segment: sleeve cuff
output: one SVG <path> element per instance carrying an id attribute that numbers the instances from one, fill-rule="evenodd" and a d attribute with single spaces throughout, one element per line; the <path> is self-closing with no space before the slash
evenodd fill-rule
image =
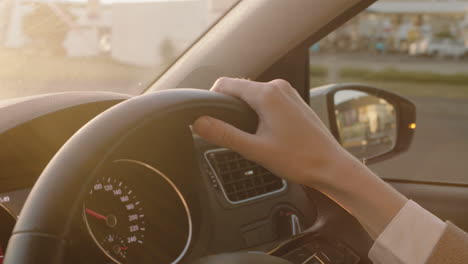
<path id="1" fill-rule="evenodd" d="M 425 263 L 441 236 L 447 225 L 438 218 L 410 199 L 379 236 L 375 242 L 369 253 L 369 258 L 375 263 L 402 263 L 421 264 Z"/>

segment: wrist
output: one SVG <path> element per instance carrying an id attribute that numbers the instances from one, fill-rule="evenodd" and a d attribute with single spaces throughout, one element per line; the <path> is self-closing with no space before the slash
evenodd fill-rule
<path id="1" fill-rule="evenodd" d="M 368 169 L 361 163 L 351 155 L 343 151 L 344 152 L 337 155 L 331 155 L 335 158 L 322 162 L 321 166 L 310 166 L 306 171 L 306 175 L 304 177 L 305 181 L 303 184 L 307 186 L 318 190 L 326 194 L 337 192 L 345 192 L 348 188 L 347 184 L 351 178 L 357 177 L 358 178 L 364 177 Z"/>
<path id="2" fill-rule="evenodd" d="M 409 200 L 372 172 L 363 164 L 349 154 L 348 157 L 340 158 L 332 167 L 332 163 L 326 170 L 320 180 L 307 185 L 320 191 L 332 199 L 355 217 L 366 229 L 374 239 L 380 234 L 405 204 Z"/>

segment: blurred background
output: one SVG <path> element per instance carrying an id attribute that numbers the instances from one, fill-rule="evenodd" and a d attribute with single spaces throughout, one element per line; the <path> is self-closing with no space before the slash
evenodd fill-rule
<path id="1" fill-rule="evenodd" d="M 239 0 L 0 0 L 0 99 L 50 92 L 77 90 L 101 90 L 137 94 L 142 92 L 153 81 L 203 33 Z"/>
<path id="2" fill-rule="evenodd" d="M 463 73 L 468 73 L 468 1 L 445 0 L 441 1 L 427 0 L 400 1 L 394 0 L 382 0 L 374 4 L 363 13 L 359 15 L 318 43 L 310 47 L 311 63 L 311 72 L 316 78 L 312 79 L 312 85 L 339 81 L 344 78 L 364 77 L 370 81 L 377 80 L 422 82 L 426 80 L 430 83 L 438 83 L 454 85 L 458 84 L 467 85 L 468 81 Z M 434 89 L 419 90 L 414 87 L 410 89 L 401 87 L 401 92 L 431 95 Z M 445 94 L 455 96 L 466 93 L 466 89 L 460 90 L 446 89 Z"/>

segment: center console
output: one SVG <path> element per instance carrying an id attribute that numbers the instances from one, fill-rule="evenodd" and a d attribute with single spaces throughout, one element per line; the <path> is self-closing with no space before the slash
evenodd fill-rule
<path id="1" fill-rule="evenodd" d="M 348 246 L 342 242 L 329 239 L 319 233 L 312 232 L 310 233 L 306 232 L 300 234 L 285 242 L 270 252 L 270 255 L 283 258 L 295 264 L 352 264 L 359 263 L 360 259 L 358 255 Z"/>

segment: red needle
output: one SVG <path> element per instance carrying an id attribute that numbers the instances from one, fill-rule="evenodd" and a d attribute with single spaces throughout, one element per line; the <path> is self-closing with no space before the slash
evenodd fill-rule
<path id="1" fill-rule="evenodd" d="M 128 247 L 120 247 L 120 250 L 128 250 Z"/>
<path id="2" fill-rule="evenodd" d="M 100 219 L 107 220 L 107 217 L 100 214 L 94 211 L 87 208 L 85 208 L 85 212 L 90 215 L 96 218 Z"/>

